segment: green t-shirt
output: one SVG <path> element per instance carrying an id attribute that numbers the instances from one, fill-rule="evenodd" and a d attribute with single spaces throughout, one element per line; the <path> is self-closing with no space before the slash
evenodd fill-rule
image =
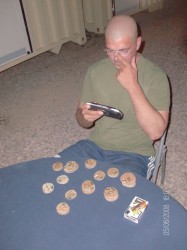
<path id="1" fill-rule="evenodd" d="M 103 116 L 101 119 L 97 120 L 89 139 L 93 141 L 99 146 L 104 149 L 111 150 L 115 150 L 129 152 L 149 156 L 154 154 L 154 150 L 152 144 L 152 142 L 140 126 L 135 116 L 135 113 L 128 93 L 119 83 L 116 78 L 116 70 L 111 61 L 107 58 L 100 61 L 90 66 L 85 77 L 81 98 L 81 102 L 85 103 L 88 102 L 95 102 L 106 105 L 111 106 L 120 110 L 124 113 L 123 119 L 119 120 Z M 137 68 L 138 66 L 138 80 L 145 95 L 152 106 L 159 111 L 169 111 L 170 101 L 170 92 L 168 80 L 166 75 L 159 67 L 148 60 L 141 55 L 138 61 Z"/>

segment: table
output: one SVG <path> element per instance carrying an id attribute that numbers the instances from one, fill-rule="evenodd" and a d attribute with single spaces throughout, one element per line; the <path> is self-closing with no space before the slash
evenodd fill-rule
<path id="1" fill-rule="evenodd" d="M 174 249 L 187 250 L 187 212 L 178 202 L 154 184 L 140 176 L 136 175 L 137 183 L 135 187 L 129 188 L 122 186 L 119 177 L 113 178 L 106 175 L 105 179 L 101 181 L 97 181 L 93 179 L 93 173 L 98 170 L 102 169 L 105 173 L 110 166 L 105 162 L 98 161 L 96 167 L 92 169 L 86 169 L 84 165 L 85 160 L 84 156 L 79 158 L 79 169 L 75 172 L 68 175 L 70 180 L 67 184 L 61 185 L 56 183 L 56 177 L 64 173 L 63 170 L 57 172 L 52 169 L 52 163 L 59 161 L 65 163 L 70 160 L 76 160 L 76 155 L 65 154 L 60 158 L 50 157 L 22 163 L 11 166 L 0 170 L 0 249 L 5 250 L 97 250 L 143 250 L 147 249 L 151 250 Z M 149 201 L 149 205 L 138 224 L 133 223 L 123 217 L 124 212 L 130 203 L 134 196 L 138 196 Z M 119 192 L 119 199 L 114 202 L 109 202 L 104 199 L 103 193 L 104 189 L 109 186 L 113 186 L 117 188 Z M 96 189 L 94 193 L 90 195 L 83 194 L 81 188 L 81 183 L 88 178 L 96 184 Z M 55 208 L 58 203 L 66 200 L 71 209 L 69 215 L 58 215 Z M 42 193 L 42 184 L 47 182 L 52 182 L 55 187 L 53 192 L 49 194 Z M 64 196 L 65 192 L 70 189 L 76 189 L 78 196 L 73 200 L 67 201 Z M 120 175 L 125 171 L 119 167 Z"/>

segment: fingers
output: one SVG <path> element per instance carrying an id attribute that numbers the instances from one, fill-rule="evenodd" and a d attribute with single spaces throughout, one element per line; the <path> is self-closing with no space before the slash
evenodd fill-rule
<path id="1" fill-rule="evenodd" d="M 115 56 L 117 60 L 119 65 L 122 66 L 128 66 L 129 64 L 123 56 L 119 53 L 118 52 Z"/>
<path id="2" fill-rule="evenodd" d="M 102 111 L 94 110 L 90 110 L 90 105 L 86 104 L 81 104 L 80 107 L 82 110 L 82 114 L 85 120 L 86 120 L 90 122 L 94 122 L 99 119 L 99 118 L 103 116 L 103 112 Z"/>
<path id="3" fill-rule="evenodd" d="M 131 61 L 132 62 L 129 62 L 119 53 L 116 54 L 116 59 L 118 62 L 119 67 L 122 69 L 126 66 L 134 66 L 132 67 L 136 69 L 137 68 L 136 65 L 136 56 L 133 57 Z"/>
<path id="4" fill-rule="evenodd" d="M 135 68 L 137 68 L 136 63 L 136 57 L 133 57 L 132 60 L 132 66 Z"/>

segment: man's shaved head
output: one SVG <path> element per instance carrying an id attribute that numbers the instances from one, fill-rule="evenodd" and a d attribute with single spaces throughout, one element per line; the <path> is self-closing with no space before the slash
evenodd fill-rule
<path id="1" fill-rule="evenodd" d="M 138 31 L 136 22 L 135 21 L 132 17 L 124 15 L 120 15 L 112 18 L 108 24 L 105 31 L 105 38 L 108 40 L 119 40 L 125 38 L 125 37 L 134 39 L 133 40 L 133 41 L 137 39 L 138 35 Z"/>

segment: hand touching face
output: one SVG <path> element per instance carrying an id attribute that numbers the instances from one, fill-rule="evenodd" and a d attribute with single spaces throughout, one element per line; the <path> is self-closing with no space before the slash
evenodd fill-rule
<path id="1" fill-rule="evenodd" d="M 130 90 L 133 86 L 133 85 L 138 83 L 138 77 L 136 59 L 137 61 L 137 56 L 134 56 L 131 61 L 132 62 L 128 62 L 122 55 L 118 54 L 116 55 L 117 67 L 117 73 L 116 75 L 117 79 L 124 88 L 130 91 Z"/>

